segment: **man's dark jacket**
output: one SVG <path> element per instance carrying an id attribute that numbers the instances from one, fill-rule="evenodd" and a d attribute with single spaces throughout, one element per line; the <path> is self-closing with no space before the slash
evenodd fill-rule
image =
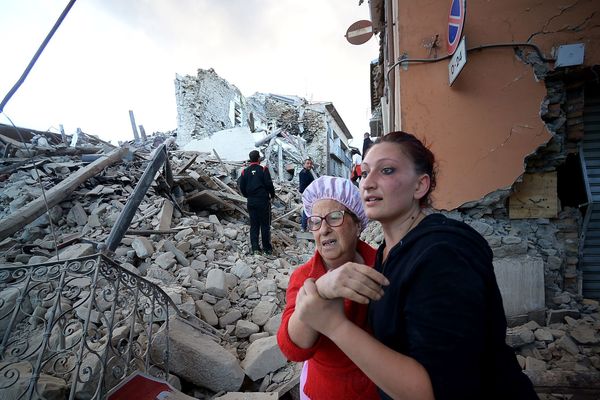
<path id="1" fill-rule="evenodd" d="M 271 177 L 267 167 L 263 167 L 257 161 L 256 163 L 252 163 L 242 171 L 240 182 L 240 189 L 243 195 L 248 198 L 248 202 L 267 202 L 275 197 L 275 192 Z"/>
<path id="2" fill-rule="evenodd" d="M 299 193 L 303 193 L 306 188 L 314 179 L 314 178 L 310 170 L 304 168 L 300 171 L 299 176 Z"/>
<path id="3" fill-rule="evenodd" d="M 375 143 L 368 137 L 366 138 L 365 138 L 363 142 L 362 155 L 363 159 L 365 157 L 367 150 Z"/>

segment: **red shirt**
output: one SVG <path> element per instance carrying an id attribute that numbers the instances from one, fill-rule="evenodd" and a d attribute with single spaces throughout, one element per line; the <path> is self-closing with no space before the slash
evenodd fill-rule
<path id="1" fill-rule="evenodd" d="M 304 389 L 305 394 L 312 400 L 324 399 L 328 400 L 379 399 L 376 387 L 372 381 L 330 340 L 324 336 L 320 336 L 311 348 L 304 349 L 297 346 L 291 339 L 288 332 L 288 322 L 295 309 L 295 302 L 298 291 L 307 278 L 317 279 L 327 272 L 319 253 L 315 252 L 314 256 L 306 263 L 296 269 L 291 275 L 286 295 L 286 306 L 282 316 L 282 320 L 277 336 L 279 346 L 284 355 L 291 361 L 302 361 L 309 360 L 307 377 Z M 367 305 L 359 304 L 345 299 L 344 305 L 346 317 L 362 329 L 367 329 Z M 376 251 L 371 246 L 359 240 L 357 249 L 367 265 L 373 266 L 376 256 Z"/>

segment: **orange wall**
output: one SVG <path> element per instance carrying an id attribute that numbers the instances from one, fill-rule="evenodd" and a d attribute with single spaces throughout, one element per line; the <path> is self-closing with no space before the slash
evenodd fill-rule
<path id="1" fill-rule="evenodd" d="M 497 189 L 509 187 L 524 172 L 524 158 L 549 140 L 551 136 L 539 116 L 541 103 L 546 93 L 544 83 L 535 81 L 532 67 L 517 59 L 512 48 L 496 48 L 469 52 L 467 64 L 452 86 L 448 87 L 448 60 L 435 63 L 410 64 L 407 71 L 397 68 L 394 72 L 400 83 L 401 128 L 427 140 L 439 161 L 438 187 L 434 193 L 434 205 L 441 209 L 453 209 L 469 201 L 476 200 Z M 540 46 L 545 56 L 551 58 L 551 48 L 560 44 L 585 43 L 585 65 L 600 64 L 600 2 L 592 0 L 574 2 L 554 0 L 504 0 L 500 1 L 474 0 L 467 2 L 467 16 L 464 34 L 469 48 L 485 44 L 513 42 L 526 42 L 534 34 L 531 42 Z M 438 33 L 440 46 L 437 50 L 437 57 L 446 55 L 447 21 L 450 1 L 398 0 L 398 18 L 399 52 L 407 52 L 409 58 L 429 58 L 428 49 L 423 45 Z M 579 25 L 579 32 L 569 29 Z M 562 11 L 567 6 L 577 4 Z"/>

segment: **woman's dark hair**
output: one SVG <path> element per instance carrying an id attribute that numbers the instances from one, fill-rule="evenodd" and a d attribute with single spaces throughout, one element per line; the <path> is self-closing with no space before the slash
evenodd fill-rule
<path id="1" fill-rule="evenodd" d="M 430 186 L 428 191 L 419 201 L 421 207 L 431 206 L 431 193 L 434 189 L 436 185 L 436 173 L 435 156 L 427 146 L 412 134 L 401 131 L 397 131 L 386 134 L 375 141 L 373 146 L 382 143 L 394 143 L 400 145 L 403 152 L 410 158 L 414 165 L 417 174 L 427 174 L 430 178 Z"/>

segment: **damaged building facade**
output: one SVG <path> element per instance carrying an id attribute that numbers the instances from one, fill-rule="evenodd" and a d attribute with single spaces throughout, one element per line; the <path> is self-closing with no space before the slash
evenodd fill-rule
<path id="1" fill-rule="evenodd" d="M 369 0 L 368 4 L 374 31 L 380 38 L 379 58 L 371 64 L 372 135 L 377 136 L 397 130 L 414 133 L 431 147 L 438 161 L 438 184 L 434 193 L 434 207 L 470 224 L 486 238 L 494 252 L 495 268 L 510 323 L 532 319 L 544 324 L 565 323 L 560 313 L 581 317 L 595 312 L 600 294 L 600 226 L 598 222 L 598 141 L 600 134 L 600 15 L 597 1 L 469 1 L 462 33 L 466 41 L 466 64 L 453 83 L 449 85 L 449 15 L 451 3 L 464 8 L 465 1 L 424 3 L 401 0 Z M 548 357 L 548 365 L 556 361 Z"/>
<path id="2" fill-rule="evenodd" d="M 329 102 L 309 102 L 301 97 L 261 93 L 256 93 L 246 99 L 236 87 L 222 78 L 212 69 L 205 70 L 199 69 L 196 76 L 177 76 L 175 82 L 178 120 L 177 143 L 184 148 L 190 141 L 210 138 L 217 132 L 239 128 L 256 147 L 261 147 L 264 158 L 278 180 L 292 179 L 302 167 L 303 161 L 307 156 L 314 160 L 317 174 L 350 177 L 351 159 L 349 141 L 352 136 L 333 104 Z M 201 142 L 210 146 L 210 140 Z"/>
<path id="3" fill-rule="evenodd" d="M 439 181 L 434 200 L 436 208 L 448 210 L 457 209 L 467 214 L 503 218 L 511 224 L 539 225 L 538 218 L 546 219 L 559 235 L 571 222 L 573 231 L 557 237 L 563 251 L 557 277 L 555 267 L 545 273 L 546 289 L 554 284 L 574 295 L 585 293 L 587 297 L 600 298 L 600 268 L 586 277 L 585 257 L 581 258 L 578 233 L 585 228 L 593 228 L 593 222 L 595 180 L 593 159 L 586 162 L 586 156 L 594 157 L 593 146 L 587 151 L 588 139 L 593 140 L 597 125 L 599 84 L 597 77 L 600 52 L 598 23 L 600 19 L 594 1 L 582 1 L 570 6 L 559 2 L 512 2 L 501 7 L 485 2 L 470 2 L 463 34 L 468 39 L 467 64 L 451 87 L 448 83 L 448 61 L 446 47 L 448 9 L 433 3 L 429 8 L 402 1 L 370 1 L 370 5 L 375 29 L 381 32 L 380 62 L 372 78 L 374 119 L 382 121 L 383 131 L 403 130 L 413 132 L 430 144 L 439 161 Z M 580 44 L 586 56 L 579 65 L 560 66 L 561 45 Z M 551 303 L 556 291 L 547 290 L 546 300 Z M 384 30 L 392 21 L 396 28 Z M 541 255 L 547 268 L 547 255 Z M 587 254 L 593 253 L 595 248 L 588 248 Z M 548 253 L 538 246 L 540 253 Z"/>

